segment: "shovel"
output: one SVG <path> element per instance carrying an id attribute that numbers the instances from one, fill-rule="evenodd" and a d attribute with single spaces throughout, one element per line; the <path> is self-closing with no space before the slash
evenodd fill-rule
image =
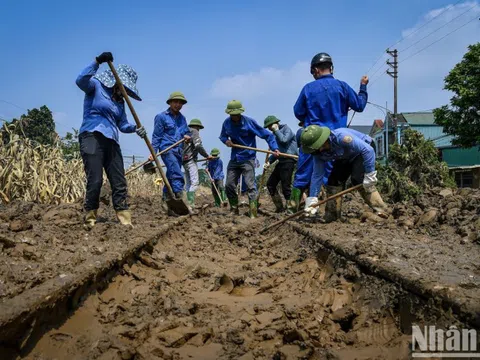
<path id="1" fill-rule="evenodd" d="M 237 144 L 232 144 L 232 147 L 243 149 L 252 150 L 257 152 L 261 152 L 272 155 L 276 155 L 275 154 L 273 151 L 260 149 Z M 299 156 L 295 155 L 283 153 L 278 154 L 282 157 L 292 158 L 293 159 L 297 160 Z"/>
<path id="2" fill-rule="evenodd" d="M 220 193 L 211 175 L 208 170 L 209 169 L 204 169 L 206 173 L 207 173 L 210 180 L 215 190 L 220 201 L 223 205 L 226 205 L 226 202 L 221 200 L 223 199 L 222 198 Z"/>
<path id="3" fill-rule="evenodd" d="M 190 213 L 187 205 L 183 199 L 175 199 L 173 191 L 170 184 L 167 179 L 164 173 L 159 160 L 155 155 L 155 150 L 154 150 L 148 137 L 145 137 L 144 140 L 155 162 L 157 169 L 159 172 L 167 189 L 170 198 L 166 200 L 168 208 L 175 212 L 176 214 L 181 215 L 187 215 Z M 142 126 L 134 108 L 119 76 L 111 61 L 107 61 L 108 65 L 113 74 L 125 100 L 126 101 L 138 128 Z"/>
<path id="4" fill-rule="evenodd" d="M 305 213 L 303 209 L 297 212 L 264 228 L 260 231 L 260 235 L 266 232 L 272 228 L 276 227 L 286 222 L 287 221 L 300 216 Z M 364 185 L 360 184 L 340 192 L 332 196 L 321 201 L 314 205 L 311 206 L 313 207 L 317 207 L 329 201 L 337 198 L 353 191 L 359 189 Z"/>
<path id="5" fill-rule="evenodd" d="M 156 154 L 156 157 L 158 157 L 171 149 L 184 142 L 185 140 L 186 139 L 182 139 L 178 141 L 165 149 L 161 151 Z M 128 170 L 125 174 L 126 175 L 127 175 L 132 172 L 143 166 L 144 166 L 151 162 L 151 160 L 147 160 L 133 168 Z M 155 166 L 151 167 L 150 166 L 146 169 L 155 168 Z"/>

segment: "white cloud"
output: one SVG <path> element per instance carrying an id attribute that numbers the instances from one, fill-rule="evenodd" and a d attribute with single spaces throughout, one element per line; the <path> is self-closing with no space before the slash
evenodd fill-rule
<path id="1" fill-rule="evenodd" d="M 411 111 L 431 109 L 447 103 L 451 95 L 442 89 L 444 78 L 455 64 L 461 60 L 469 45 L 479 41 L 480 27 L 478 19 L 480 8 L 478 2 L 470 1 L 433 10 L 422 16 L 419 22 L 413 26 L 402 31 L 398 38 L 406 38 L 395 46 L 399 51 L 399 83 L 398 111 Z M 247 73 L 216 79 L 210 88 L 210 96 L 219 99 L 239 99 L 247 101 L 250 109 L 257 114 L 276 113 L 280 118 L 291 119 L 291 125 L 294 125 L 292 107 L 302 86 L 312 79 L 309 73 L 309 61 L 300 60 L 288 69 L 265 68 Z M 369 91 L 369 101 L 383 105 L 388 101 L 388 108 L 393 108 L 393 80 L 384 72 L 387 68 L 384 61 L 388 58 L 386 54 L 370 72 L 372 82 Z M 357 80 L 366 69 L 362 69 L 343 54 L 337 54 L 335 63 L 337 71 L 336 77 L 346 81 L 354 88 L 358 87 Z M 354 123 L 370 124 L 372 120 L 383 116 L 379 110 L 368 105 L 364 113 L 355 115 Z"/>

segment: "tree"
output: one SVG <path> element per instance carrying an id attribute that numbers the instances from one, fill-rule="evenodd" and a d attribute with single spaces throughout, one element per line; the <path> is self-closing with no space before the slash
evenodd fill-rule
<path id="1" fill-rule="evenodd" d="M 444 89 L 453 92 L 454 96 L 450 100 L 450 106 L 446 105 L 434 110 L 435 123 L 444 127 L 444 131 L 448 134 L 456 136 L 452 143 L 464 147 L 471 147 L 480 144 L 480 43 L 468 47 L 468 51 L 464 56 L 461 62 L 455 65 L 455 66 L 446 77 Z"/>
<path id="2" fill-rule="evenodd" d="M 69 160 L 76 157 L 76 156 L 80 154 L 80 147 L 78 139 L 79 134 L 79 130 L 73 128 L 73 133 L 69 132 L 66 133 L 65 137 L 61 138 L 61 145 L 62 151 L 66 160 Z"/>
<path id="3" fill-rule="evenodd" d="M 27 114 L 21 115 L 20 119 L 13 119 L 12 124 L 16 125 L 16 133 L 21 136 L 24 136 L 37 143 L 45 145 L 53 145 L 57 137 L 55 130 L 55 124 L 52 113 L 48 107 L 44 105 L 39 109 L 35 108 L 31 110 L 28 110 Z"/>

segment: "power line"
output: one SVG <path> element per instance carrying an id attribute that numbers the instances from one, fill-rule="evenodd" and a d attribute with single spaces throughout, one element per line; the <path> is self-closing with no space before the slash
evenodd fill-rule
<path id="1" fill-rule="evenodd" d="M 444 13 L 452 8 L 464 0 L 459 0 L 454 4 L 452 6 L 452 4 L 447 7 L 441 12 L 428 21 L 423 24 L 419 27 L 404 37 L 403 37 L 393 44 L 388 47 L 388 48 L 392 48 L 417 32 L 425 26 L 427 25 Z M 366 73 L 368 74 L 384 56 L 384 52 L 375 62 L 371 67 Z"/>
<path id="2" fill-rule="evenodd" d="M 19 109 L 24 110 L 28 110 L 24 108 L 11 102 L 4 100 L 0 99 L 0 102 L 6 103 L 13 106 L 18 108 Z"/>
<path id="3" fill-rule="evenodd" d="M 476 16 L 461 26 L 451 31 L 435 41 L 426 46 L 418 51 L 402 60 L 400 63 L 402 63 L 407 60 L 413 57 L 427 49 L 433 45 L 437 43 L 445 38 L 451 34 L 459 30 L 467 25 L 473 21 L 477 19 L 477 16 Z M 480 18 L 478 18 L 479 20 L 480 20 Z"/>
<path id="4" fill-rule="evenodd" d="M 476 5 L 476 4 L 466 10 L 459 15 L 452 19 L 435 30 L 431 32 L 414 43 L 403 49 L 399 51 L 403 52 L 409 49 L 422 41 L 428 37 L 444 27 L 452 22 L 472 9 L 477 6 Z"/>

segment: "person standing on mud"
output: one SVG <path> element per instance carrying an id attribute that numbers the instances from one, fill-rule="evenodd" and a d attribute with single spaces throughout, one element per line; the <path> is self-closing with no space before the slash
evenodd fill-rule
<path id="1" fill-rule="evenodd" d="M 211 188 L 212 194 L 214 198 L 215 204 L 216 207 L 220 207 L 222 203 L 226 201 L 227 197 L 226 196 L 223 180 L 224 180 L 223 163 L 219 156 L 220 152 L 218 148 L 214 148 L 211 152 L 210 160 L 208 162 L 207 168 L 213 181 Z M 216 188 L 220 194 L 220 199 L 217 193 Z"/>
<path id="2" fill-rule="evenodd" d="M 311 125 L 315 125 L 327 127 L 331 130 L 342 128 L 347 128 L 347 119 L 349 109 L 362 113 L 366 106 L 368 99 L 367 88 L 368 80 L 368 76 L 363 76 L 360 83 L 360 89 L 358 94 L 345 82 L 338 80 L 333 77 L 333 61 L 330 55 L 326 53 L 319 53 L 312 57 L 310 71 L 315 80 L 305 85 L 302 90 L 293 108 L 294 113 L 298 120 L 303 121 L 306 127 Z M 341 196 L 338 201 L 333 202 L 328 202 L 326 208 L 326 218 L 330 218 L 334 221 L 338 212 L 337 207 L 341 207 Z M 309 205 L 318 200 L 319 193 L 322 185 L 326 184 L 320 184 L 320 186 L 311 187 L 306 201 Z M 327 198 L 343 190 L 340 186 L 328 186 L 326 188 Z M 332 169 L 334 164 L 328 163 L 325 167 L 325 176 L 327 179 Z"/>
<path id="3" fill-rule="evenodd" d="M 256 147 L 256 136 L 266 140 L 271 150 L 275 152 L 275 156 L 279 156 L 278 146 L 274 136 L 263 128 L 253 119 L 242 114 L 245 110 L 241 102 L 237 100 L 232 100 L 227 105 L 225 112 L 230 116 L 223 122 L 221 133 L 219 138 L 226 146 L 231 147 L 235 144 L 252 147 Z M 249 214 L 250 218 L 257 218 L 257 192 L 255 189 L 255 162 L 256 154 L 254 150 L 241 149 L 233 147 L 231 153 L 231 157 L 227 168 L 226 191 L 232 212 L 239 215 L 238 196 L 236 188 L 241 174 L 245 180 L 247 187 L 249 202 Z"/>
<path id="4" fill-rule="evenodd" d="M 301 135 L 304 129 L 304 121 L 300 121 L 298 125 L 301 127 L 297 130 L 296 137 L 297 147 L 298 145 L 299 156 L 297 164 L 297 168 L 294 176 L 293 187 L 291 191 L 291 195 L 288 204 L 287 213 L 292 214 L 298 211 L 303 194 L 307 191 L 310 185 L 311 178 L 313 171 L 313 160 L 311 155 L 304 153 L 301 149 Z"/>
<path id="5" fill-rule="evenodd" d="M 301 138 L 301 146 L 303 153 L 312 154 L 314 163 L 311 187 L 318 188 L 323 181 L 326 162 L 334 160 L 332 171 L 328 179 L 328 185 L 345 187 L 347 181 L 351 176 L 351 181 L 354 186 L 363 183 L 363 187 L 360 191 L 361 196 L 370 207 L 378 214 L 382 216 L 387 215 L 387 207 L 376 188 L 377 180 L 375 166 L 375 155 L 374 142 L 369 136 L 348 128 L 340 128 L 332 131 L 327 127 L 322 127 L 315 125 L 311 125 L 303 131 Z M 318 207 L 311 207 L 314 203 L 304 205 L 308 217 L 316 214 Z M 337 207 L 336 220 L 341 220 L 341 207 Z M 332 222 L 331 218 L 326 218 L 325 222 Z"/>
<path id="6" fill-rule="evenodd" d="M 113 60 L 113 55 L 109 52 L 104 52 L 82 71 L 76 80 L 76 84 L 85 94 L 84 102 L 83 121 L 79 131 L 79 144 L 87 181 L 84 208 L 86 212 L 84 219 L 84 224 L 87 229 L 92 229 L 96 222 L 103 179 L 103 169 L 106 173 L 112 190 L 112 200 L 116 215 L 121 224 L 131 226 L 131 215 L 127 201 L 127 183 L 124 173 L 124 167 L 123 158 L 119 143 L 119 130 L 124 133 L 131 133 L 135 132 L 142 138 L 146 137 L 146 131 L 143 127 L 137 128 L 135 124 L 130 124 L 127 119 L 124 100 L 120 89 L 111 70 L 107 70 L 100 74 L 96 75 L 100 64 Z M 117 69 L 118 74 L 129 96 L 141 102 L 136 86 L 137 74 L 129 65 L 119 65 Z"/>
<path id="7" fill-rule="evenodd" d="M 284 157 L 278 159 L 278 164 L 276 165 L 267 182 L 267 188 L 274 204 L 277 213 L 284 211 L 284 203 L 277 189 L 277 185 L 281 182 L 282 192 L 284 197 L 287 202 L 290 198 L 293 173 L 297 162 L 295 159 Z M 284 124 L 279 124 L 280 120 L 276 117 L 271 115 L 265 118 L 264 123 L 264 127 L 270 130 L 274 135 L 278 145 L 280 152 L 298 156 L 298 147 L 295 135 L 288 125 Z M 267 170 L 276 159 L 274 156 L 270 156 L 269 161 L 264 164 L 264 169 Z"/>
<path id="8" fill-rule="evenodd" d="M 185 170 L 187 198 L 189 204 L 193 209 L 195 206 L 195 192 L 199 185 L 199 179 L 197 162 L 199 154 L 211 161 L 212 157 L 207 152 L 204 147 L 200 135 L 200 130 L 204 128 L 204 127 L 200 119 L 192 119 L 188 125 L 191 135 L 191 141 L 185 145 L 183 152 L 183 166 Z"/>
<path id="9" fill-rule="evenodd" d="M 154 128 L 152 136 L 152 145 L 155 151 L 158 152 L 163 150 L 184 138 L 187 143 L 191 140 L 191 132 L 188 127 L 185 117 L 180 111 L 187 101 L 182 92 L 172 92 L 166 102 L 169 106 L 168 109 L 156 115 L 154 119 Z M 163 161 L 167 169 L 166 176 L 173 190 L 176 199 L 184 199 L 185 195 L 184 192 L 185 180 L 181 170 L 182 164 L 183 143 L 167 152 L 161 155 Z M 169 200 L 169 194 L 165 185 L 162 193 L 165 200 Z M 168 215 L 175 215 L 172 210 L 168 208 Z M 152 154 L 148 160 L 153 160 Z"/>

